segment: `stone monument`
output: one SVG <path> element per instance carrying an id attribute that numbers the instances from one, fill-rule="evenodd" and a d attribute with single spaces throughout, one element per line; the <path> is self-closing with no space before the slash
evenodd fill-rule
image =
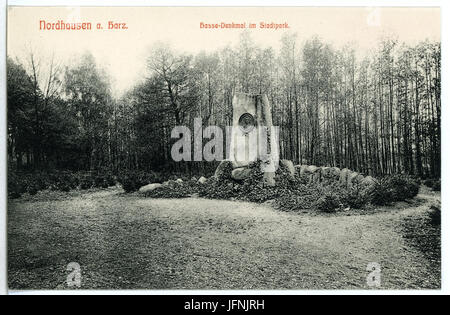
<path id="1" fill-rule="evenodd" d="M 250 172 L 248 166 L 253 162 L 259 160 L 263 163 L 260 171 L 264 172 L 264 180 L 267 185 L 275 185 L 274 176 L 279 163 L 278 127 L 273 127 L 271 109 L 267 95 L 256 94 L 236 93 L 233 98 L 233 123 L 230 135 L 231 139 L 227 156 L 233 167 L 232 177 L 237 180 L 241 180 L 246 178 Z"/>

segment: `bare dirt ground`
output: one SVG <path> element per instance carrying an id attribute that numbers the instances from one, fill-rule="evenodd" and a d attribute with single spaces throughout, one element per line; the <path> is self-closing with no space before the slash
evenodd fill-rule
<path id="1" fill-rule="evenodd" d="M 188 199 L 151 199 L 125 195 L 117 188 L 107 190 L 72 194 L 46 199 L 39 196 L 10 202 L 8 212 L 8 233 L 9 285 L 11 289 L 66 289 L 67 263 L 79 262 L 82 272 L 82 289 L 334 289 L 368 289 L 366 279 L 369 273 L 366 269 L 369 263 L 377 262 L 382 268 L 380 289 L 436 289 L 440 287 L 440 262 L 432 261 L 405 237 L 405 226 L 410 218 L 422 220 L 428 216 L 430 205 L 441 198 L 437 193 L 423 192 L 413 201 L 379 209 L 367 215 L 361 215 L 354 211 L 337 215 L 316 215 L 279 212 L 269 206 L 235 201 L 221 201 L 192 198 Z"/>

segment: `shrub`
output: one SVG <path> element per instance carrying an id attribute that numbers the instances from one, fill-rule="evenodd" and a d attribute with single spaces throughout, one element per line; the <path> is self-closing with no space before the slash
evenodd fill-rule
<path id="1" fill-rule="evenodd" d="M 204 186 L 199 189 L 199 196 L 214 199 L 227 199 L 234 198 L 238 195 L 238 191 L 240 186 L 238 183 L 234 183 L 230 181 L 220 181 L 214 178 L 208 179 Z"/>
<path id="2" fill-rule="evenodd" d="M 115 176 L 111 173 L 108 173 L 106 179 L 108 186 L 108 187 L 115 186 L 116 184 L 116 180 Z"/>
<path id="3" fill-rule="evenodd" d="M 30 178 L 29 178 L 27 182 L 27 188 L 26 186 L 27 192 L 31 195 L 36 195 L 38 193 L 39 189 L 39 187 L 36 181 Z"/>
<path id="4" fill-rule="evenodd" d="M 80 173 L 78 174 L 79 188 L 85 190 L 94 187 L 94 183 L 93 179 L 90 174 L 86 173 Z"/>
<path id="5" fill-rule="evenodd" d="M 136 191 L 141 187 L 141 183 L 137 177 L 133 172 L 125 172 L 127 173 L 122 173 L 119 177 L 119 181 L 126 193 L 127 192 L 128 193 Z"/>
<path id="6" fill-rule="evenodd" d="M 11 198 L 16 198 L 25 193 L 29 193 L 30 195 L 34 195 L 39 191 L 48 189 L 67 192 L 75 188 L 87 189 L 95 187 L 101 187 L 105 188 L 115 184 L 114 176 L 108 172 L 100 172 L 96 173 L 84 172 L 54 171 L 53 172 L 37 171 L 30 173 L 16 172 L 12 170 L 9 170 L 8 175 L 8 193 Z"/>
<path id="7" fill-rule="evenodd" d="M 339 195 L 334 192 L 331 191 L 326 193 L 322 196 L 315 202 L 314 207 L 324 212 L 330 213 L 335 212 L 341 207 L 342 207 L 341 201 Z"/>
<path id="8" fill-rule="evenodd" d="M 370 202 L 370 193 L 371 193 L 370 189 L 362 187 L 359 185 L 350 188 L 346 191 L 343 192 L 342 200 L 343 204 L 345 207 L 349 207 L 355 209 L 361 209 L 367 204 Z"/>
<path id="9" fill-rule="evenodd" d="M 225 160 L 220 162 L 215 173 L 215 177 L 220 181 L 226 181 L 231 180 L 231 173 L 233 169 L 233 166 L 231 161 L 230 161 Z"/>
<path id="10" fill-rule="evenodd" d="M 441 180 L 439 179 L 434 179 L 430 178 L 423 181 L 424 185 L 425 185 L 429 187 L 434 191 L 441 191 Z"/>
<path id="11" fill-rule="evenodd" d="M 22 183 L 19 177 L 15 172 L 9 171 L 8 174 L 8 195 L 9 197 L 14 199 L 16 198 L 20 198 L 24 191 Z"/>
<path id="12" fill-rule="evenodd" d="M 441 207 L 440 203 L 438 204 L 432 205 L 430 208 L 431 211 L 429 215 L 431 224 L 435 226 L 437 226 L 441 225 Z"/>
<path id="13" fill-rule="evenodd" d="M 434 184 L 435 180 L 431 178 L 426 178 L 428 179 L 423 180 L 423 184 L 427 186 L 428 187 L 432 188 L 433 184 Z"/>
<path id="14" fill-rule="evenodd" d="M 311 209 L 313 208 L 318 199 L 317 193 L 309 192 L 304 194 L 288 193 L 281 194 L 276 200 L 275 207 L 280 210 L 287 211 L 297 211 Z"/>
<path id="15" fill-rule="evenodd" d="M 78 187 L 79 185 L 79 177 L 75 174 L 70 172 L 64 171 L 58 171 L 56 172 L 51 173 L 48 175 L 49 179 L 49 184 L 47 188 L 54 190 L 57 190 L 67 192 Z"/>
<path id="16" fill-rule="evenodd" d="M 77 188 L 79 185 L 79 180 L 75 173 L 68 172 L 62 172 L 59 178 L 59 183 L 62 191 L 68 191 L 67 188 L 70 190 L 73 189 Z"/>
<path id="17" fill-rule="evenodd" d="M 393 197 L 393 193 L 390 186 L 388 186 L 387 180 L 383 178 L 377 183 L 375 185 L 372 190 L 371 197 L 370 199 L 372 204 L 377 205 L 384 205 L 389 203 L 392 202 Z"/>
<path id="18" fill-rule="evenodd" d="M 436 180 L 432 186 L 432 190 L 435 191 L 441 191 L 441 180 L 439 179 L 440 180 Z"/>
<path id="19" fill-rule="evenodd" d="M 105 174 L 100 173 L 96 173 L 92 175 L 94 187 L 99 188 L 105 188 L 109 187 L 107 177 Z"/>
<path id="20" fill-rule="evenodd" d="M 419 182 L 411 176 L 403 175 L 393 175 L 388 177 L 390 184 L 393 188 L 394 194 L 394 201 L 402 201 L 406 199 L 413 198 L 418 194 L 420 186 Z"/>
<path id="21" fill-rule="evenodd" d="M 410 176 L 406 175 L 391 175 L 383 178 L 376 184 L 372 190 L 371 195 L 371 202 L 376 205 L 385 205 L 394 202 L 399 201 L 403 201 L 410 198 L 414 198 L 418 194 L 420 186 L 418 181 L 414 178 Z"/>
<path id="22" fill-rule="evenodd" d="M 128 193 L 137 191 L 141 187 L 150 183 L 160 183 L 162 178 L 157 173 L 153 172 L 148 172 L 129 170 L 121 173 L 118 178 L 118 182 L 122 185 L 123 189 Z"/>
<path id="23" fill-rule="evenodd" d="M 34 173 L 31 175 L 29 176 L 33 176 L 35 183 L 37 186 L 38 190 L 44 190 L 49 189 L 52 183 L 48 174 L 49 173 L 41 171 L 43 172 L 38 172 Z"/>

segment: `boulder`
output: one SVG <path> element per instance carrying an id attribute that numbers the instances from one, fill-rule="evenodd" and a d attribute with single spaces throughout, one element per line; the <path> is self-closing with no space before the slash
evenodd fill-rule
<path id="1" fill-rule="evenodd" d="M 282 166 L 286 168 L 290 173 L 290 174 L 292 178 L 295 174 L 295 168 L 292 161 L 288 160 L 281 160 L 280 162 Z"/>
<path id="2" fill-rule="evenodd" d="M 322 167 L 321 170 L 321 180 L 326 180 L 329 182 L 334 181 L 337 177 L 338 179 L 338 174 L 336 177 L 336 173 L 335 168 L 331 167 Z"/>
<path id="3" fill-rule="evenodd" d="M 303 176 L 305 173 L 308 167 L 307 165 L 300 165 L 296 167 L 298 171 L 298 174 L 301 176 Z"/>
<path id="4" fill-rule="evenodd" d="M 374 186 L 377 182 L 374 178 L 370 176 L 366 176 L 361 182 L 362 185 L 367 186 Z"/>
<path id="5" fill-rule="evenodd" d="M 320 182 L 321 177 L 320 168 L 314 165 L 309 165 L 305 171 L 306 176 L 307 175 L 309 179 L 309 183 L 316 183 Z"/>
<path id="6" fill-rule="evenodd" d="M 348 176 L 349 175 L 351 171 L 349 169 L 345 168 L 340 171 L 339 183 L 340 182 L 342 184 L 347 184 L 347 180 Z"/>
<path id="7" fill-rule="evenodd" d="M 154 184 L 149 184 L 140 188 L 139 191 L 139 192 L 144 193 L 150 191 L 152 191 L 163 186 L 163 184 L 157 183 L 152 183 Z"/>
<path id="8" fill-rule="evenodd" d="M 330 175 L 337 180 L 338 178 L 339 180 L 341 170 L 339 169 L 341 168 L 336 167 L 332 167 L 330 171 Z"/>
<path id="9" fill-rule="evenodd" d="M 360 173 L 354 172 L 349 172 L 348 176 L 347 177 L 347 187 L 349 187 L 350 188 L 353 184 L 355 179 L 356 179 L 359 174 Z"/>
<path id="10" fill-rule="evenodd" d="M 208 180 L 206 178 L 202 176 L 202 178 L 201 176 L 198 180 L 198 183 L 203 184 Z"/>
<path id="11" fill-rule="evenodd" d="M 226 160 L 222 160 L 216 169 L 214 177 L 218 179 L 223 179 L 228 178 L 231 176 L 231 172 L 233 168 L 232 163 L 231 161 Z"/>
<path id="12" fill-rule="evenodd" d="M 249 166 L 249 162 L 247 161 L 236 161 L 232 160 L 234 161 L 230 161 L 233 169 L 246 167 Z"/>
<path id="13" fill-rule="evenodd" d="M 265 185 L 273 187 L 276 185 L 275 178 L 275 173 L 273 172 L 264 172 L 263 180 Z"/>
<path id="14" fill-rule="evenodd" d="M 178 183 L 183 183 L 183 180 L 180 178 L 179 178 L 175 181 Z"/>
<path id="15" fill-rule="evenodd" d="M 320 167 L 319 169 L 318 167 L 314 165 L 311 165 L 307 167 L 307 171 L 310 173 L 315 173 L 320 171 Z"/>
<path id="16" fill-rule="evenodd" d="M 360 184 L 361 184 L 364 179 L 364 176 L 360 174 L 354 179 L 354 181 L 355 183 Z"/>
<path id="17" fill-rule="evenodd" d="M 329 167 L 321 167 L 321 171 L 322 177 L 324 177 L 328 178 L 330 176 L 331 168 Z"/>
<path id="18" fill-rule="evenodd" d="M 251 170 L 248 168 L 244 168 L 238 168 L 233 170 L 231 174 L 231 177 L 236 180 L 243 180 L 247 178 L 251 173 Z"/>

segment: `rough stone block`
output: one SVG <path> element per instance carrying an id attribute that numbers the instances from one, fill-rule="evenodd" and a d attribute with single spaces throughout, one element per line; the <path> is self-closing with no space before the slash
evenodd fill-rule
<path id="1" fill-rule="evenodd" d="M 233 169 L 232 162 L 227 160 L 222 160 L 224 161 L 221 161 L 216 170 L 214 176 L 218 179 L 230 178 L 232 169 Z"/>
<path id="2" fill-rule="evenodd" d="M 292 161 L 288 160 L 281 160 L 280 162 L 282 166 L 284 166 L 290 173 L 291 177 L 294 177 L 295 173 L 295 168 Z"/>
<path id="3" fill-rule="evenodd" d="M 152 183 L 154 184 L 149 184 L 140 188 L 139 191 L 139 192 L 144 193 L 150 191 L 152 191 L 158 188 L 163 186 L 163 184 L 157 183 Z"/>
<path id="4" fill-rule="evenodd" d="M 250 169 L 246 168 L 236 168 L 238 169 L 234 169 L 231 174 L 232 178 L 236 180 L 243 180 L 245 179 L 250 175 L 251 171 Z"/>

